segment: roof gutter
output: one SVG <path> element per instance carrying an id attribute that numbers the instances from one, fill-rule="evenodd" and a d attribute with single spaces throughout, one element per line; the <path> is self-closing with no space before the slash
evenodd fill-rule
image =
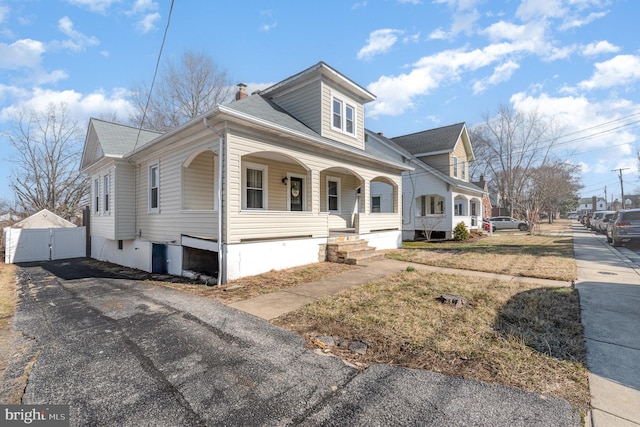
<path id="1" fill-rule="evenodd" d="M 218 242 L 218 266 L 217 285 L 222 285 L 226 284 L 226 265 L 223 263 L 226 261 L 225 252 L 226 248 L 224 243 L 223 234 L 224 207 L 223 204 L 223 172 L 225 163 L 224 146 L 225 137 L 223 132 L 211 125 L 209 123 L 206 116 L 202 118 L 203 125 L 218 135 L 219 139 L 219 144 L 218 157 L 219 161 L 218 174 L 217 178 L 218 182 L 217 188 L 218 208 L 217 238 Z"/>

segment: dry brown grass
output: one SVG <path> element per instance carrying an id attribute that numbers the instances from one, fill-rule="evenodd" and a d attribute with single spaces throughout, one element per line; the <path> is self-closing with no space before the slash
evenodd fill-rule
<path id="1" fill-rule="evenodd" d="M 570 233 L 570 222 L 562 220 L 554 224 L 541 224 L 540 229 L 536 229 L 533 235 L 526 233 L 499 232 L 490 237 L 486 236 L 469 242 L 405 242 L 403 249 L 387 251 L 386 257 L 394 259 L 441 267 L 454 268 L 520 276 L 568 281 L 575 280 L 577 276 L 577 269 L 573 255 L 573 242 Z"/>
<path id="2" fill-rule="evenodd" d="M 336 336 L 350 340 L 366 340 L 372 344 L 365 356 L 358 356 L 346 350 L 331 349 L 340 356 L 359 364 L 387 363 L 511 386 L 566 399 L 575 407 L 585 412 L 589 404 L 585 353 L 577 292 L 570 288 L 542 288 L 533 284 L 510 283 L 487 279 L 415 271 L 399 274 L 343 292 L 276 319 L 274 323 L 304 336 L 311 346 L 313 337 L 320 335 Z M 468 305 L 458 308 L 435 301 L 442 294 L 459 294 L 469 301 Z"/>
<path id="3" fill-rule="evenodd" d="M 15 312 L 16 297 L 15 282 L 15 266 L 12 264 L 8 264 L 0 263 L 0 329 L 4 329 L 8 327 Z"/>
<path id="4" fill-rule="evenodd" d="M 322 262 L 288 269 L 270 271 L 259 275 L 246 277 L 230 281 L 223 287 L 186 284 L 160 283 L 167 286 L 201 296 L 214 299 L 226 304 L 255 297 L 263 294 L 275 292 L 302 284 L 333 276 L 357 268 L 351 265 Z"/>

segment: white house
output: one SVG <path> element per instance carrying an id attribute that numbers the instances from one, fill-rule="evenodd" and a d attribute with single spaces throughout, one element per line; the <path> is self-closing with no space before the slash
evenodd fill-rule
<path id="1" fill-rule="evenodd" d="M 91 252 L 95 258 L 141 269 L 180 275 L 187 269 L 217 276 L 220 284 L 234 278 L 325 260 L 327 245 L 338 236 L 359 237 L 379 249 L 400 247 L 402 231 L 402 172 L 412 169 L 395 153 L 389 153 L 382 142 L 365 138 L 364 104 L 375 99 L 374 95 L 322 62 L 248 97 L 241 84 L 234 102 L 222 105 L 166 134 L 161 134 L 94 119 L 89 123 L 80 169 L 92 177 Z M 389 193 L 383 200 L 371 196 L 381 189 Z"/>
<path id="2" fill-rule="evenodd" d="M 369 140 L 378 140 L 390 150 L 405 158 L 413 169 L 403 172 L 403 240 L 412 240 L 425 237 L 450 239 L 456 225 L 462 222 L 471 230 L 482 228 L 483 198 L 486 194 L 485 190 L 470 181 L 469 164 L 475 160 L 472 147 L 464 122 L 452 125 L 388 139 L 380 134 L 369 134 Z"/>

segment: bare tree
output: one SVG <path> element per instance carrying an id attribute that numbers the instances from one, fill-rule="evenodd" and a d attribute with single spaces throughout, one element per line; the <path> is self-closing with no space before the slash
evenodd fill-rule
<path id="1" fill-rule="evenodd" d="M 438 215 L 436 216 L 421 217 L 421 222 L 423 229 L 424 235 L 427 241 L 430 241 L 433 233 L 440 223 L 444 222 L 444 215 Z"/>
<path id="2" fill-rule="evenodd" d="M 133 100 L 135 111 L 130 117 L 130 122 L 136 126 L 142 125 L 143 128 L 164 132 L 171 130 L 211 109 L 217 104 L 228 101 L 234 89 L 227 77 L 226 70 L 220 69 L 209 56 L 204 53 L 199 53 L 188 50 L 182 54 L 179 61 L 169 62 L 163 67 L 153 88 L 146 84 L 141 84 L 133 89 Z"/>
<path id="3" fill-rule="evenodd" d="M 81 174 L 78 167 L 82 148 L 81 131 L 77 123 L 70 117 L 67 104 L 61 103 L 57 105 L 51 103 L 43 112 L 33 109 L 20 109 L 12 116 L 9 130 L 3 134 L 15 149 L 15 156 L 11 159 L 15 166 L 9 179 L 9 186 L 14 192 L 17 208 L 26 214 L 34 213 L 45 208 L 69 220 L 79 212 L 81 202 L 88 194 L 88 178 Z"/>
<path id="4" fill-rule="evenodd" d="M 526 113 L 514 111 L 510 106 L 500 106 L 495 117 L 484 116 L 484 123 L 472 128 L 472 136 L 477 162 L 474 169 L 484 171 L 491 185 L 503 203 L 503 207 L 507 208 L 513 217 L 514 211 L 524 209 L 524 191 L 530 177 L 530 172 L 535 168 L 546 164 L 549 159 L 550 152 L 559 136 L 561 130 L 555 120 L 545 117 L 535 109 Z"/>

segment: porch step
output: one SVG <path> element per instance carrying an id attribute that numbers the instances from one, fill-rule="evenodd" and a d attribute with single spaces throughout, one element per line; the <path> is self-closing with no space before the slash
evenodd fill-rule
<path id="1" fill-rule="evenodd" d="M 380 259 L 384 258 L 384 254 L 376 251 L 374 247 L 368 246 L 368 242 L 363 239 L 347 239 L 327 243 L 327 258 L 329 262 L 344 263 L 354 265 L 361 265 L 369 261 Z"/>

